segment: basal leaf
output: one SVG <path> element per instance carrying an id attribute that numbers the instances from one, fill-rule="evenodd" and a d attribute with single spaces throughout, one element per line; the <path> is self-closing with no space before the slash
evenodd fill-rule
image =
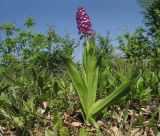
<path id="1" fill-rule="evenodd" d="M 101 110 L 102 109 L 111 104 L 115 101 L 119 99 L 123 96 L 124 96 L 130 91 L 130 87 L 132 82 L 131 81 L 127 81 L 125 82 L 114 91 L 109 95 L 105 98 L 103 99 L 98 100 L 90 109 L 89 113 L 89 117 L 90 117 Z"/>
<path id="2" fill-rule="evenodd" d="M 69 60 L 65 60 L 66 67 L 70 77 L 72 81 L 77 92 L 82 106 L 85 113 L 89 112 L 88 111 L 88 105 L 87 101 L 88 95 L 88 91 L 84 81 L 83 80 L 81 76 L 79 71 L 78 70 Z"/>

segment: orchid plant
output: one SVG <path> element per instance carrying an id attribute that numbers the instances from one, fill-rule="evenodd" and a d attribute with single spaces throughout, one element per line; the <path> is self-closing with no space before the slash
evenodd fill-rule
<path id="1" fill-rule="evenodd" d="M 85 42 L 83 47 L 82 62 L 82 69 L 78 70 L 70 60 L 65 60 L 66 67 L 70 77 L 73 83 L 81 104 L 82 109 L 82 113 L 84 120 L 92 123 L 97 127 L 96 123 L 93 117 L 101 110 L 105 108 L 107 106 L 111 104 L 121 97 L 128 93 L 131 89 L 134 82 L 135 77 L 137 77 L 137 72 L 136 74 L 134 70 L 128 74 L 130 74 L 128 80 L 118 87 L 109 95 L 104 98 L 105 99 L 96 100 L 96 95 L 98 79 L 99 61 L 100 63 L 101 56 L 98 58 L 95 57 L 94 46 L 94 42 L 91 37 L 96 33 L 93 31 L 89 17 L 87 13 L 83 7 L 79 7 L 77 10 L 76 16 L 78 31 L 79 29 L 80 38 L 85 38 Z"/>

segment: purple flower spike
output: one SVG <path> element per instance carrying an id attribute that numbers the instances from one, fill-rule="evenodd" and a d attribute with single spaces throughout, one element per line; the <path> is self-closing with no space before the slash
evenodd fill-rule
<path id="1" fill-rule="evenodd" d="M 95 32 L 93 31 L 89 17 L 87 13 L 83 7 L 79 7 L 77 10 L 76 17 L 77 23 L 77 27 L 79 32 L 77 32 L 81 35 L 81 39 L 82 38 L 86 36 L 91 36 L 95 34 Z"/>

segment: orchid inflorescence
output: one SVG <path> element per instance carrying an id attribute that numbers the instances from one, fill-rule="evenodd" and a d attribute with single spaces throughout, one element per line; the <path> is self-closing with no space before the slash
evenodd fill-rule
<path id="1" fill-rule="evenodd" d="M 77 22 L 77 26 L 79 33 L 81 36 L 81 38 L 85 37 L 88 36 L 86 37 L 94 35 L 95 33 L 92 28 L 92 27 L 89 16 L 88 15 L 86 11 L 83 7 L 79 7 L 77 10 L 76 17 Z"/>

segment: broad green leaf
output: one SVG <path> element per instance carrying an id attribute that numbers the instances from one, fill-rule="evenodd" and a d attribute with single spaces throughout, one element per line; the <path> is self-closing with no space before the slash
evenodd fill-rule
<path id="1" fill-rule="evenodd" d="M 88 91 L 86 86 L 81 76 L 79 71 L 77 69 L 69 60 L 65 60 L 66 67 L 70 77 L 72 81 L 77 92 L 82 106 L 85 113 L 85 115 L 88 111 L 88 105 L 87 101 L 88 97 Z"/>
<path id="2" fill-rule="evenodd" d="M 141 75 L 137 82 L 137 87 L 138 89 L 142 89 L 143 87 L 143 82 L 144 80 L 142 76 Z"/>
<path id="3" fill-rule="evenodd" d="M 108 96 L 106 98 L 98 100 L 90 109 L 88 118 L 89 118 L 93 115 L 101 110 L 107 106 L 111 104 L 122 97 L 123 96 L 124 96 L 130 91 L 130 87 L 132 82 L 131 81 L 127 81 L 125 82 L 114 91 Z"/>

